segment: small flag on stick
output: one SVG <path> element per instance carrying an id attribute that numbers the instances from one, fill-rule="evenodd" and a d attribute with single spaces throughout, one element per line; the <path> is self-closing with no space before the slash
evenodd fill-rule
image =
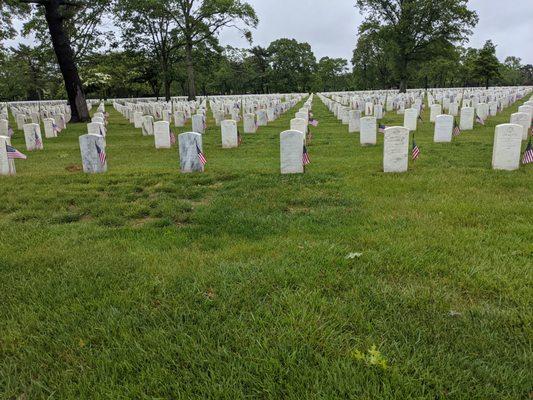
<path id="1" fill-rule="evenodd" d="M 476 116 L 476 122 L 484 126 L 485 124 L 484 118 L 483 120 L 480 116 Z"/>
<path id="2" fill-rule="evenodd" d="M 452 133 L 453 136 L 459 136 L 461 132 L 461 130 L 456 120 L 454 118 L 454 125 Z"/>
<path id="3" fill-rule="evenodd" d="M 171 131 L 170 132 L 170 143 L 171 145 L 175 145 L 176 143 L 176 138 L 175 134 Z"/>
<path id="4" fill-rule="evenodd" d="M 533 163 L 533 151 L 532 138 L 530 137 L 529 141 L 523 156 L 522 163 L 522 164 L 526 165 L 525 164 Z"/>
<path id="5" fill-rule="evenodd" d="M 303 149 L 303 159 L 302 157 L 303 165 L 305 166 L 310 164 L 311 162 L 306 146 L 304 144 Z"/>
<path id="6" fill-rule="evenodd" d="M 207 164 L 207 160 L 205 156 L 201 150 L 197 143 L 196 144 L 196 148 L 199 161 L 200 159 L 201 164 L 205 166 Z"/>
<path id="7" fill-rule="evenodd" d="M 414 138 L 413 137 L 412 155 L 412 160 L 417 160 L 420 154 L 420 149 L 417 145 Z"/>
<path id="8" fill-rule="evenodd" d="M 37 148 L 41 148 L 42 146 L 42 142 L 38 134 L 37 135 L 37 131 L 34 132 L 35 145 Z"/>
<path id="9" fill-rule="evenodd" d="M 101 165 L 104 166 L 106 163 L 106 154 L 104 150 L 105 149 L 100 148 L 97 143 L 95 143 L 96 149 L 99 159 Z"/>
<path id="10" fill-rule="evenodd" d="M 7 154 L 8 159 L 27 159 L 27 156 L 23 154 L 15 148 L 11 146 L 6 144 L 6 148 Z"/>
<path id="11" fill-rule="evenodd" d="M 380 133 L 384 133 L 385 131 L 385 129 L 389 128 L 385 125 L 380 124 L 378 128 L 378 130 Z"/>

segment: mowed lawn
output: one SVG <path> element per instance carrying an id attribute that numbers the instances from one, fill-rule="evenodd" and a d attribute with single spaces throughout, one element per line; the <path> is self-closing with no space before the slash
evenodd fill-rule
<path id="1" fill-rule="evenodd" d="M 533 164 L 511 173 L 491 170 L 494 126 L 507 121 L 522 101 L 447 144 L 435 144 L 427 110 L 415 138 L 422 154 L 406 174 L 382 174 L 383 137 L 380 133 L 376 147 L 360 147 L 358 134 L 350 134 L 315 96 L 313 109 L 320 123 L 308 148 L 312 163 L 303 176 L 279 175 L 279 136 L 302 103 L 275 122 L 244 138 L 241 149 L 222 150 L 220 132 L 210 117 L 204 148 L 208 163 L 205 174 L 181 175 L 177 150 L 155 150 L 152 137 L 145 137 L 112 108 L 108 138 L 109 173 L 93 177 L 81 173 L 78 136 L 86 131 L 85 125 L 71 125 L 56 140 L 45 139 L 45 151 L 30 153 L 27 161 L 17 160 L 17 176 L 0 178 L 0 399 L 242 399 L 530 399 L 533 394 L 533 278 Z M 388 112 L 382 123 L 401 126 L 404 117 Z M 22 134 L 17 131 L 14 146 L 25 153 Z"/>

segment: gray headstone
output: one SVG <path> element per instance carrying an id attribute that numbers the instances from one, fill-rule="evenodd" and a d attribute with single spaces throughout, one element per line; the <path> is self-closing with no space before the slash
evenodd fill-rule
<path id="1" fill-rule="evenodd" d="M 107 159 L 103 164 L 98 152 L 98 151 L 106 153 L 104 136 L 91 134 L 87 134 L 79 137 L 79 141 L 82 160 L 83 170 L 86 173 L 102 173 L 107 172 Z"/>
<path id="2" fill-rule="evenodd" d="M 200 161 L 198 156 L 197 145 L 202 152 L 203 150 L 202 134 L 194 132 L 186 132 L 188 133 L 183 133 L 178 136 L 179 147 L 180 163 L 181 173 L 204 172 L 204 167 Z"/>

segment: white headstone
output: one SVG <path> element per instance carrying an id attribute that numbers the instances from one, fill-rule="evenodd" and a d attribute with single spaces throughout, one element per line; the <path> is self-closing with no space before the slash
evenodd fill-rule
<path id="1" fill-rule="evenodd" d="M 53 118 L 43 118 L 43 122 L 45 135 L 46 138 L 53 138 L 57 137 L 57 131 L 54 127 L 55 122 Z"/>
<path id="2" fill-rule="evenodd" d="M 520 155 L 522 140 L 522 126 L 515 124 L 502 124 L 496 126 L 493 151 L 492 164 L 493 169 L 502 170 L 515 170 L 519 168 L 520 162 Z"/>
<path id="3" fill-rule="evenodd" d="M 290 121 L 290 130 L 292 131 L 296 130 L 301 132 L 305 135 L 307 135 L 307 123 L 305 119 L 299 118 L 295 118 Z"/>
<path id="4" fill-rule="evenodd" d="M 7 145 L 11 145 L 11 139 L 6 136 L 0 136 L 0 175 L 16 175 L 15 160 L 8 158 L 7 151 Z"/>
<path id="5" fill-rule="evenodd" d="M 170 131 L 170 123 L 166 121 L 159 121 L 154 123 L 154 134 L 155 148 L 160 149 L 164 148 L 166 149 L 171 148 Z"/>
<path id="6" fill-rule="evenodd" d="M 414 108 L 408 108 L 410 109 L 405 109 L 404 114 L 404 127 L 410 130 L 411 131 L 416 131 L 417 129 L 418 115 L 418 110 Z"/>
<path id="7" fill-rule="evenodd" d="M 281 174 L 296 174 L 304 172 L 303 159 L 304 134 L 301 131 L 290 130 L 280 133 L 280 152 Z"/>
<path id="8" fill-rule="evenodd" d="M 375 145 L 377 140 L 377 121 L 375 117 L 369 116 L 360 118 L 360 141 L 361 145 Z"/>
<path id="9" fill-rule="evenodd" d="M 510 123 L 520 125 L 522 128 L 522 140 L 526 140 L 528 137 L 528 132 L 531 125 L 531 118 L 529 114 L 524 112 L 516 112 L 518 113 L 513 113 L 510 118 Z"/>
<path id="10" fill-rule="evenodd" d="M 23 128 L 25 137 L 26 147 L 28 151 L 40 150 L 44 150 L 43 142 L 41 134 L 40 125 L 33 123 L 28 124 L 24 124 Z"/>
<path id="11" fill-rule="evenodd" d="M 353 133 L 358 132 L 360 131 L 360 127 L 361 113 L 359 110 L 350 110 L 349 113 L 349 133 Z"/>
<path id="12" fill-rule="evenodd" d="M 257 126 L 255 120 L 255 114 L 247 113 L 248 114 L 244 114 L 243 120 L 244 128 L 244 133 L 255 133 L 257 129 Z"/>
<path id="13" fill-rule="evenodd" d="M 143 115 L 142 126 L 142 135 L 145 136 L 152 136 L 154 131 L 153 132 L 154 126 L 154 120 L 153 116 L 149 115 L 145 115 L 144 117 Z"/>
<path id="14" fill-rule="evenodd" d="M 206 128 L 205 121 L 205 116 L 201 114 L 196 114 L 192 116 L 192 128 L 193 132 L 199 133 L 201 134 L 205 133 L 205 126 Z"/>
<path id="15" fill-rule="evenodd" d="M 461 109 L 460 118 L 460 128 L 462 131 L 467 130 L 473 130 L 474 122 L 474 108 L 470 107 L 464 107 Z"/>
<path id="16" fill-rule="evenodd" d="M 434 142 L 452 142 L 452 136 L 454 120 L 453 116 L 445 114 L 437 115 L 435 124 L 434 135 Z"/>
<path id="17" fill-rule="evenodd" d="M 174 121 L 175 127 L 184 127 L 186 119 L 185 118 L 185 113 L 182 111 L 176 111 L 174 114 Z"/>
<path id="18" fill-rule="evenodd" d="M 442 113 L 442 106 L 439 104 L 432 104 L 430 107 L 430 122 L 435 122 L 437 115 L 441 115 Z"/>
<path id="19" fill-rule="evenodd" d="M 409 130 L 404 127 L 390 127 L 385 129 L 384 138 L 384 153 L 383 164 L 384 172 L 388 173 L 391 172 L 405 172 L 408 168 L 408 164 Z"/>
<path id="20" fill-rule="evenodd" d="M 238 147 L 239 144 L 238 139 L 238 135 L 237 122 L 233 120 L 225 120 L 221 122 L 221 126 L 222 148 L 233 148 Z"/>

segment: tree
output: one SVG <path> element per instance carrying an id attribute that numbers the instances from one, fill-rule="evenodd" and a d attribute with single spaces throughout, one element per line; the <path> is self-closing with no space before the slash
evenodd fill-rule
<path id="1" fill-rule="evenodd" d="M 316 67 L 316 59 L 309 43 L 300 43 L 293 39 L 282 38 L 272 42 L 268 48 L 268 51 L 271 55 L 270 59 L 272 70 L 272 77 L 271 81 L 274 89 L 280 92 L 288 92 L 295 91 L 302 92 L 310 89 L 311 85 L 311 80 Z"/>
<path id="2" fill-rule="evenodd" d="M 366 15 L 365 27 L 379 30 L 381 35 L 386 39 L 387 47 L 387 52 L 391 57 L 401 92 L 405 92 L 409 78 L 416 64 L 429 58 L 440 52 L 442 45 L 446 45 L 464 41 L 478 21 L 477 14 L 467 8 L 467 0 L 356 0 L 356 4 L 362 13 Z"/>
<path id="3" fill-rule="evenodd" d="M 193 56 L 194 47 L 215 36 L 223 27 L 232 27 L 241 30 L 246 38 L 251 41 L 251 35 L 250 31 L 237 25 L 240 21 L 246 27 L 257 27 L 258 19 L 251 5 L 240 0 L 168 0 L 169 11 L 177 25 L 184 42 L 185 48 L 185 54 L 187 70 L 189 99 L 192 100 L 196 98 L 195 73 L 195 68 Z"/>
<path id="4" fill-rule="evenodd" d="M 46 21 L 50 35 L 52 45 L 62 74 L 64 79 L 65 87 L 67 93 L 72 114 L 71 122 L 89 121 L 90 117 L 82 84 L 79 74 L 71 41 L 66 25 L 68 21 L 76 15 L 76 11 L 81 9 L 89 4 L 98 4 L 105 3 L 104 0 L 94 0 L 89 3 L 80 1 L 76 2 L 68 0 L 13 0 L 6 4 L 8 9 L 14 12 L 23 13 L 28 13 L 31 5 L 43 8 L 36 12 L 42 12 Z"/>
<path id="5" fill-rule="evenodd" d="M 345 89 L 343 79 L 347 71 L 348 60 L 338 58 L 322 57 L 319 61 L 316 68 L 315 88 L 321 91 L 339 91 Z"/>
<path id="6" fill-rule="evenodd" d="M 475 74 L 480 78 L 483 79 L 487 90 L 489 87 L 490 80 L 496 78 L 500 76 L 500 65 L 499 61 L 496 56 L 496 47 L 491 40 L 488 40 L 480 51 L 479 51 L 474 70 Z"/>
<path id="7" fill-rule="evenodd" d="M 166 101 L 170 100 L 171 94 L 171 84 L 175 80 L 174 67 L 181 57 L 179 50 L 182 45 L 179 38 L 179 32 L 173 17 L 169 12 L 169 6 L 165 1 L 143 0 L 117 0 L 114 10 L 117 24 L 122 28 L 122 39 L 127 49 L 138 51 L 142 49 L 150 56 L 154 57 L 158 60 L 159 73 L 162 78 Z"/>

